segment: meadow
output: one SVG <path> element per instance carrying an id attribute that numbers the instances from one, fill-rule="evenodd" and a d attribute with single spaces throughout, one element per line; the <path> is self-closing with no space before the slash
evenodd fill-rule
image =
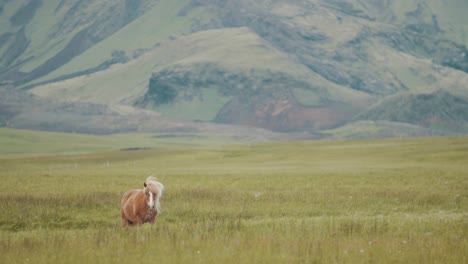
<path id="1" fill-rule="evenodd" d="M 151 148 L 131 151 L 114 150 L 112 140 L 99 146 L 109 147 L 77 154 L 57 150 L 19 154 L 3 153 L 0 159 L 0 263 L 287 263 L 468 263 L 468 137 L 438 138 L 343 141 L 284 142 L 232 144 L 154 144 Z M 162 210 L 154 226 L 146 224 L 141 227 L 124 229 L 120 227 L 120 197 L 127 189 L 140 188 L 147 175 L 156 175 L 166 188 L 161 200 Z"/>

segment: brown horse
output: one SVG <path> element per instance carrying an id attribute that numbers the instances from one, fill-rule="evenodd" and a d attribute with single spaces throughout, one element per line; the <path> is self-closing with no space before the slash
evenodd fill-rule
<path id="1" fill-rule="evenodd" d="M 156 178 L 150 176 L 145 180 L 143 189 L 136 189 L 130 190 L 124 193 L 121 200 L 121 223 L 123 227 L 129 226 L 140 225 L 147 222 L 154 224 L 157 216 L 160 210 L 160 198 L 162 195 L 164 187 Z"/>

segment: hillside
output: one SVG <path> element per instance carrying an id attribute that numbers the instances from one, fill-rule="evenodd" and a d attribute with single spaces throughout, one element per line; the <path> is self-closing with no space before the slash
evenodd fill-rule
<path id="1" fill-rule="evenodd" d="M 387 120 L 395 122 L 409 123 L 432 129 L 446 131 L 455 131 L 462 132 L 468 130 L 468 99 L 453 95 L 447 92 L 439 91 L 429 94 L 417 94 L 401 95 L 386 99 L 358 116 L 358 119 L 367 120 Z"/>
<path id="2" fill-rule="evenodd" d="M 212 123 L 256 127 L 283 133 L 305 133 L 315 138 L 320 132 L 348 125 L 345 129 L 352 129 L 354 121 L 386 121 L 422 127 L 410 135 L 427 135 L 426 127 L 436 134 L 468 132 L 457 113 L 464 109 L 468 96 L 468 3 L 463 0 L 438 1 L 434 0 L 391 0 L 387 1 L 357 0 L 270 1 L 154 0 L 124 1 L 70 0 L 30 1 L 5 1 L 0 7 L 0 81 L 13 89 L 23 89 L 45 100 L 59 104 L 73 104 L 77 113 L 92 105 L 120 113 L 132 113 L 131 118 L 126 114 L 113 124 L 111 131 L 134 131 L 142 125 L 124 125 L 146 119 L 147 114 L 166 124 L 182 122 L 191 127 Z M 410 105 L 416 105 L 425 111 L 433 108 L 451 122 L 440 129 L 426 116 L 420 122 L 422 112 L 412 113 Z M 419 94 L 451 94 L 439 100 L 419 100 Z M 399 118 L 394 118 L 395 110 L 391 106 L 402 99 Z M 35 119 L 35 123 L 43 123 L 50 111 L 46 109 L 44 115 Z M 84 121 L 73 116 L 63 121 L 73 124 Z M 31 123 L 22 120 L 22 128 L 37 128 Z M 359 126 L 373 122 L 360 122 Z"/>

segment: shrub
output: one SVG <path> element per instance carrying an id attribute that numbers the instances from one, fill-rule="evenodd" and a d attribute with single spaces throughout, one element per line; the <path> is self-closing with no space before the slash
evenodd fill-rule
<path id="1" fill-rule="evenodd" d="M 146 99 L 151 101 L 154 102 L 156 105 L 172 103 L 177 96 L 177 90 L 168 83 L 161 80 L 158 75 L 153 74 L 149 82 L 149 87 L 148 92 L 146 96 L 147 98 Z"/>

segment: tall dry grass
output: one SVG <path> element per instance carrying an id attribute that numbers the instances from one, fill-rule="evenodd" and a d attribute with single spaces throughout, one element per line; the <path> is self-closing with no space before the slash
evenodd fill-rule
<path id="1" fill-rule="evenodd" d="M 87 261 L 93 263 L 138 262 L 255 263 L 466 263 L 468 256 L 468 138 L 454 138 L 327 142 L 295 142 L 203 147 L 169 147 L 133 152 L 113 152 L 78 155 L 11 157 L 0 159 L 0 250 L 3 263 L 71 263 Z M 119 196 L 128 189 L 141 187 L 146 176 L 157 175 L 167 188 L 162 200 L 162 213 L 154 226 L 146 225 L 139 228 L 123 229 L 119 226 Z"/>

